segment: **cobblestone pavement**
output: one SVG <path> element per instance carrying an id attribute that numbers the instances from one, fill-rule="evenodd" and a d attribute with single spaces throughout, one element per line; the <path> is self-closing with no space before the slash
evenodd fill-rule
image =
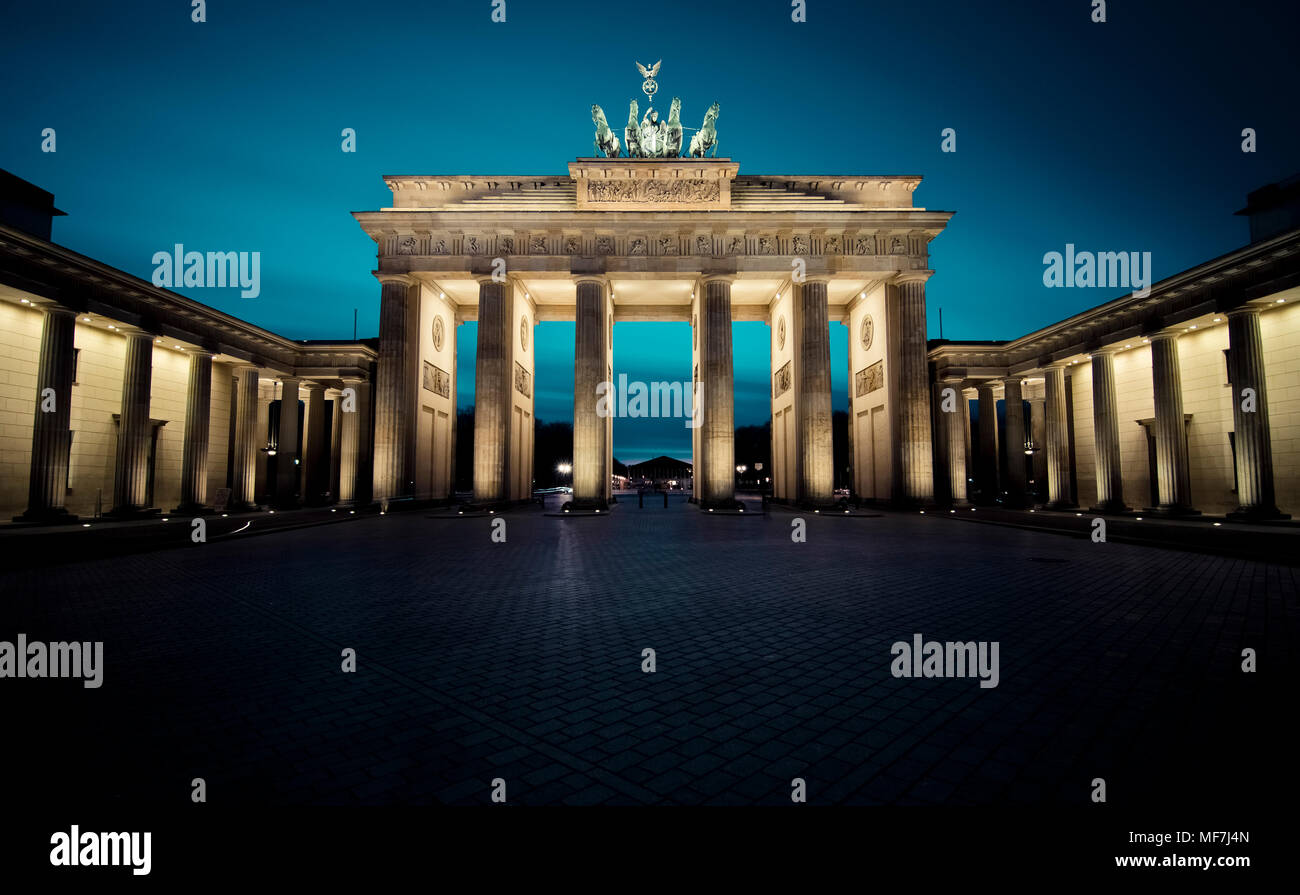
<path id="1" fill-rule="evenodd" d="M 1295 673 L 1296 569 L 905 513 L 850 518 L 807 515 L 807 543 L 791 542 L 792 512 L 709 517 L 686 505 L 637 509 L 634 500 L 599 518 L 555 518 L 534 509 L 505 514 L 507 543 L 492 542 L 493 517 L 436 518 L 424 513 L 392 514 L 255 538 L 25 570 L 0 575 L 0 640 L 104 640 L 104 685 L 92 690 L 68 680 L 0 680 L 7 715 L 5 793 L 50 804 L 188 803 L 192 778 L 206 779 L 209 804 L 390 803 L 486 804 L 498 777 L 511 804 L 790 804 L 791 779 L 804 777 L 810 804 L 1088 804 L 1093 778 L 1105 778 L 1109 805 L 1254 805 L 1284 798 L 1276 782 Z M 976 679 L 905 679 L 890 675 L 891 644 L 920 633 L 927 639 L 999 642 L 1000 686 L 983 690 Z M 1258 651 L 1258 673 L 1240 670 L 1244 648 Z M 343 649 L 356 649 L 357 672 L 341 671 Z M 644 648 L 656 650 L 657 672 L 642 672 Z"/>

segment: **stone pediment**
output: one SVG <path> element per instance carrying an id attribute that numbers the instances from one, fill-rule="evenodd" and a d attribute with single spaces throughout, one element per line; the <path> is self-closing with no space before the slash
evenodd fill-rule
<path id="1" fill-rule="evenodd" d="M 588 158 L 569 163 L 570 175 L 576 186 L 577 209 L 583 210 L 671 211 L 676 210 L 706 211 L 731 209 L 731 184 L 738 172 L 738 166 L 729 159 L 701 159 L 679 158 L 651 159 L 622 159 Z"/>

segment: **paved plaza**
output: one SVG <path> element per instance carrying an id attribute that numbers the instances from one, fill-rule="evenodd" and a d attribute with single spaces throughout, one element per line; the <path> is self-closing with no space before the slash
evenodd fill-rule
<path id="1" fill-rule="evenodd" d="M 493 780 L 504 779 L 508 804 L 790 804 L 791 779 L 805 779 L 809 804 L 1089 804 L 1093 778 L 1105 778 L 1109 806 L 1258 805 L 1273 799 L 1289 686 L 1295 679 L 1296 570 L 1291 567 L 910 514 L 834 517 L 806 515 L 807 542 L 792 542 L 792 512 L 711 517 L 681 502 L 638 509 L 634 497 L 599 518 L 558 518 L 535 508 L 495 516 L 442 518 L 413 511 L 148 553 L 7 571 L 0 579 L 0 640 L 103 640 L 103 687 L 89 690 L 72 680 L 5 680 L 7 794 L 70 804 L 189 804 L 192 779 L 205 779 L 209 804 L 491 803 Z M 976 679 L 893 678 L 890 645 L 916 635 L 940 641 L 998 641 L 999 685 L 982 689 Z M 1256 674 L 1240 670 L 1246 647 L 1259 655 Z M 343 649 L 356 650 L 356 673 L 341 671 Z M 491 539 L 498 518 L 506 519 L 505 544 Z M 655 650 L 656 672 L 642 671 L 646 648 Z"/>

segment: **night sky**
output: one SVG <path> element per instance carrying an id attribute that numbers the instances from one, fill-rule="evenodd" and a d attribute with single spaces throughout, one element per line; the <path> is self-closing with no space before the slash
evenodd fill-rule
<path id="1" fill-rule="evenodd" d="M 844 3 L 808 0 L 806 24 L 792 23 L 789 0 L 636 3 L 507 1 L 505 24 L 491 23 L 492 3 L 208 2 L 206 23 L 192 23 L 190 0 L 122 3 L 7 3 L 0 17 L 6 72 L 0 83 L 0 166 L 53 192 L 68 217 L 55 220 L 54 241 L 148 280 L 153 254 L 178 242 L 198 251 L 261 251 L 262 295 L 242 300 L 236 290 L 177 290 L 292 338 L 350 338 L 356 307 L 361 338 L 377 334 L 379 298 L 374 245 L 349 214 L 390 204 L 384 174 L 554 174 L 593 149 L 589 106 L 597 101 L 620 122 L 642 82 L 632 62 L 663 60 L 659 99 L 683 98 L 683 122 L 695 128 L 710 102 L 721 103 L 719 154 L 738 161 L 741 174 L 920 174 L 916 204 L 957 214 L 932 247 L 928 334 L 958 339 L 1012 338 L 1123 294 L 1126 290 L 1044 288 L 1042 256 L 1070 244 L 1093 251 L 1150 251 L 1157 280 L 1244 244 L 1247 223 L 1234 215 L 1251 189 L 1300 171 L 1295 3 L 1109 2 L 1105 24 L 1091 22 L 1092 1 Z M 686 324 L 618 324 L 614 370 L 639 379 L 689 379 L 690 337 Z M 537 328 L 537 417 L 571 420 L 573 326 L 552 322 Z M 762 323 L 734 327 L 737 424 L 767 420 L 768 336 Z M 616 455 L 627 461 L 667 452 L 689 457 L 690 433 L 676 422 L 624 421 L 616 423 Z M 459 328 L 460 404 L 472 404 L 474 327 Z M 837 408 L 847 404 L 846 331 L 831 327 Z M 339 151 L 344 127 L 357 129 L 357 153 Z M 941 130 L 957 131 L 957 153 L 941 153 Z M 57 153 L 41 152 L 41 130 L 57 131 Z M 1240 151 L 1245 127 L 1257 130 L 1257 153 Z"/>

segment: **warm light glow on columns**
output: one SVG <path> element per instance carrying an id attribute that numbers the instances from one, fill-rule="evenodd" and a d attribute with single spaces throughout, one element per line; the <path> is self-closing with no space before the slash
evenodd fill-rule
<path id="1" fill-rule="evenodd" d="M 114 483 L 114 514 L 129 514 L 147 509 L 149 457 L 152 438 L 150 410 L 153 335 L 137 330 L 123 331 L 125 346 L 122 393 Z"/>
<path id="2" fill-rule="evenodd" d="M 992 380 L 980 381 L 977 387 L 979 420 L 979 457 L 977 481 L 981 502 L 988 504 L 995 503 L 999 493 L 999 464 L 996 387 L 998 383 Z"/>
<path id="3" fill-rule="evenodd" d="M 963 506 L 969 503 L 966 460 L 967 446 L 966 441 L 969 410 L 960 379 L 948 379 L 940 383 L 940 397 L 947 388 L 954 392 L 954 409 L 947 413 L 941 396 L 937 417 L 942 427 L 942 436 L 946 442 L 946 465 L 950 486 L 952 504 Z"/>
<path id="4" fill-rule="evenodd" d="M 359 378 L 343 378 L 344 389 L 335 410 L 341 414 L 339 461 L 339 485 L 338 496 L 340 501 L 362 503 L 367 500 L 365 467 L 367 423 L 369 415 L 369 383 Z"/>
<path id="5" fill-rule="evenodd" d="M 890 355 L 894 370 L 889 379 L 892 388 L 895 464 L 899 479 L 895 483 L 895 502 L 907 504 L 931 503 L 934 496 L 929 377 L 928 372 L 925 285 L 932 271 L 901 272 L 886 289 Z"/>
<path id="6" fill-rule="evenodd" d="M 479 281 L 473 456 L 473 491 L 475 503 L 493 503 L 508 499 L 507 475 L 509 407 L 512 386 L 509 369 L 511 332 L 508 295 L 509 283 L 496 282 L 490 277 L 481 277 Z"/>
<path id="7" fill-rule="evenodd" d="M 419 350 L 419 286 L 411 277 L 404 275 L 380 275 L 381 293 L 379 340 L 379 356 L 375 377 L 375 403 L 373 497 L 380 500 L 411 495 L 414 489 L 413 472 L 416 426 L 416 390 L 419 386 L 418 354 Z"/>
<path id="8" fill-rule="evenodd" d="M 797 501 L 802 504 L 830 504 L 833 500 L 833 482 L 834 470 L 827 281 L 810 280 L 793 286 L 793 311 L 796 359 L 795 372 L 797 383 L 795 411 L 797 428 L 798 486 Z"/>
<path id="9" fill-rule="evenodd" d="M 280 410 L 276 451 L 276 481 L 274 489 L 275 501 L 279 506 L 291 506 L 295 504 L 299 483 L 299 467 L 294 461 L 298 456 L 299 425 L 298 416 L 298 396 L 300 380 L 295 377 L 283 377 L 281 381 Z"/>
<path id="10" fill-rule="evenodd" d="M 1074 499 L 1070 483 L 1068 429 L 1064 375 L 1064 363 L 1054 363 L 1046 368 L 1044 376 L 1045 400 L 1045 429 L 1047 460 L 1048 496 L 1048 506 L 1054 508 L 1074 507 Z"/>
<path id="11" fill-rule="evenodd" d="M 232 500 L 235 507 L 244 508 L 255 506 L 258 453 L 261 439 L 258 432 L 259 402 L 259 373 L 257 368 L 252 366 L 242 366 L 236 369 L 238 379 L 235 396 L 236 408 L 236 427 L 234 457 L 234 467 L 232 473 Z"/>
<path id="12" fill-rule="evenodd" d="M 341 435 L 342 426 L 341 393 L 338 389 L 328 389 L 325 393 L 325 398 L 332 406 L 332 411 L 330 425 L 330 460 L 329 467 L 328 488 L 331 498 L 336 502 L 339 498 L 340 469 Z"/>
<path id="13" fill-rule="evenodd" d="M 1276 508 L 1265 368 L 1258 307 L 1246 306 L 1228 312 L 1229 358 L 1229 380 L 1231 384 L 1236 453 L 1236 474 L 1237 496 L 1240 506 L 1233 516 L 1248 518 L 1278 518 L 1282 516 Z M 1253 395 L 1242 393 L 1246 389 L 1253 389 Z"/>
<path id="14" fill-rule="evenodd" d="M 1156 509 L 1164 512 L 1175 513 L 1191 511 L 1189 456 L 1183 403 L 1177 333 L 1161 332 L 1150 336 L 1151 360 L 1155 413 L 1156 447 L 1158 499 Z"/>
<path id="15" fill-rule="evenodd" d="M 1126 509 L 1123 496 L 1123 479 L 1121 463 L 1119 421 L 1113 357 L 1116 349 L 1105 348 L 1092 351 L 1091 357 L 1097 497 L 1096 512 L 1120 512 Z"/>
<path id="16" fill-rule="evenodd" d="M 607 461 L 609 421 L 598 414 L 598 385 L 607 380 L 607 359 L 609 331 L 610 300 L 607 282 L 598 278 L 581 278 L 576 285 L 574 388 L 574 432 L 572 484 L 574 505 L 606 507 L 609 476 Z"/>
<path id="17" fill-rule="evenodd" d="M 64 506 L 67 485 L 70 439 L 70 411 L 75 358 L 74 345 L 76 315 L 72 310 L 55 306 L 43 306 L 44 313 L 35 399 L 35 413 L 30 464 L 28 506 L 23 518 L 40 519 L 67 516 Z"/>
<path id="18" fill-rule="evenodd" d="M 1003 379 L 1004 393 L 1005 429 L 1003 441 L 1007 467 L 1005 486 L 1007 492 L 1006 505 L 1012 507 L 1023 507 L 1027 505 L 1027 482 L 1025 456 L 1023 452 L 1025 433 L 1024 404 L 1022 383 L 1019 375 Z"/>
<path id="19" fill-rule="evenodd" d="M 329 435 L 325 423 L 325 390 L 323 385 L 315 382 L 304 382 L 303 387 L 306 393 L 303 436 L 301 492 L 303 503 L 310 505 L 322 505 L 325 500 L 325 493 L 329 486 L 329 468 L 327 462 L 327 442 Z"/>
<path id="20" fill-rule="evenodd" d="M 203 508 L 207 502 L 211 394 L 212 368 L 212 352 L 196 348 L 189 351 L 189 368 L 181 479 L 181 497 L 178 511 L 193 511 Z"/>
<path id="21" fill-rule="evenodd" d="M 734 411 L 734 375 L 732 343 L 731 278 L 715 276 L 703 280 L 703 299 L 700 305 L 700 354 L 699 373 L 703 418 L 701 426 L 700 467 L 696 472 L 700 479 L 700 502 L 703 507 L 730 506 L 735 500 Z"/>

